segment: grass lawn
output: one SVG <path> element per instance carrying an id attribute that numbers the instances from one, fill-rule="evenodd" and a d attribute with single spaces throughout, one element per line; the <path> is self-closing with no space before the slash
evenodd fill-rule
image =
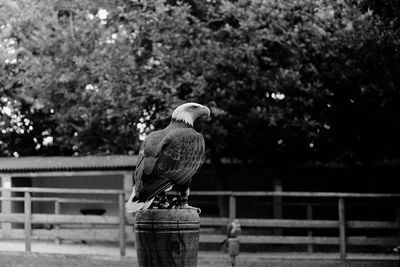
<path id="1" fill-rule="evenodd" d="M 106 258 L 99 256 L 81 256 L 54 254 L 34 253 L 29 255 L 17 252 L 0 252 L 0 266 L 9 267 L 54 267 L 56 266 L 69 267 L 133 267 L 138 266 L 135 258 L 128 258 L 121 260 L 117 258 Z M 332 259 L 268 259 L 255 256 L 245 255 L 247 256 L 237 258 L 236 266 L 241 267 L 327 267 L 372 267 L 376 266 L 383 267 L 395 267 L 399 266 L 398 260 L 375 260 L 371 261 L 363 260 L 355 260 L 344 262 Z M 209 256 L 204 254 L 199 256 L 198 267 L 206 267 L 210 266 L 215 267 L 226 267 L 230 266 L 228 258 L 223 255 L 216 257 L 215 255 Z"/>

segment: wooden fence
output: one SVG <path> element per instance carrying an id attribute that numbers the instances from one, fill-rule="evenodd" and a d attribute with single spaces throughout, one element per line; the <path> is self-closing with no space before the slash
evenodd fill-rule
<path id="1" fill-rule="evenodd" d="M 0 192 L 8 191 L 23 193 L 25 197 L 14 197 L 8 198 L 0 197 L 0 201 L 24 201 L 24 213 L 0 213 L 0 223 L 24 224 L 24 229 L 0 230 L 0 237 L 14 239 L 25 239 L 25 252 L 30 252 L 32 240 L 47 240 L 52 239 L 59 243 L 61 239 L 72 240 L 119 241 L 120 255 L 125 256 L 126 242 L 134 242 L 134 234 L 132 229 L 133 217 L 125 213 L 125 194 L 131 193 L 117 190 L 75 189 L 47 188 L 0 188 Z M 237 218 L 237 199 L 244 197 L 271 197 L 327 199 L 336 200 L 338 218 L 334 220 L 298 219 L 271 219 L 249 218 L 238 218 L 243 228 L 263 229 L 267 228 L 278 229 L 308 229 L 307 235 L 301 236 L 267 235 L 253 235 L 245 234 L 240 236 L 241 243 L 256 244 L 284 244 L 295 245 L 302 244 L 310 246 L 315 245 L 334 245 L 339 247 L 340 258 L 345 260 L 348 245 L 363 246 L 367 245 L 382 246 L 390 248 L 400 244 L 399 237 L 400 223 L 397 219 L 381 221 L 375 220 L 346 220 L 346 202 L 350 199 L 366 200 L 371 199 L 386 199 L 400 207 L 400 194 L 334 193 L 310 192 L 252 192 L 208 191 L 202 192 L 191 192 L 191 196 L 206 197 L 229 197 L 229 218 L 207 217 L 201 217 L 201 226 L 205 228 L 209 227 L 219 229 L 226 226 L 232 218 Z M 61 203 L 93 203 L 118 204 L 118 216 L 96 215 L 82 215 L 60 214 L 60 207 Z M 348 236 L 346 232 L 351 229 L 389 230 L 397 233 L 388 237 Z M 48 194 L 114 195 L 115 200 L 103 200 L 84 198 L 33 197 L 35 193 Z M 54 214 L 42 214 L 32 213 L 32 205 L 34 201 L 54 202 Z M 219 243 L 226 237 L 222 234 L 201 231 L 200 242 L 205 243 Z M 339 232 L 337 236 L 313 236 L 312 231 L 318 229 L 335 229 Z M 37 229 L 31 226 L 37 224 L 53 225 L 53 229 Z M 82 226 L 79 228 L 64 227 L 73 225 Z"/>

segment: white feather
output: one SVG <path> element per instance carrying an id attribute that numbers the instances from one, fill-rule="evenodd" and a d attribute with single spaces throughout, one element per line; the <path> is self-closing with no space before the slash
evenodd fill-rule
<path id="1" fill-rule="evenodd" d="M 135 196 L 135 186 L 134 186 L 130 197 L 125 206 L 127 212 L 130 213 L 135 213 L 139 211 L 140 210 L 144 210 L 149 208 L 152 203 L 154 199 L 154 198 L 148 200 L 144 202 L 140 202 L 139 200 L 135 201 L 133 201 L 133 199 Z"/>
<path id="2" fill-rule="evenodd" d="M 174 186 L 171 186 L 164 191 L 166 192 L 171 191 L 173 187 Z"/>
<path id="3" fill-rule="evenodd" d="M 186 108 L 192 105 L 194 105 L 200 106 L 199 104 L 190 102 L 191 103 L 186 103 L 179 106 L 174 110 L 172 114 L 172 118 L 178 120 L 183 121 L 193 126 L 193 125 L 195 118 L 192 116 L 194 115 L 192 112 L 188 112 Z"/>

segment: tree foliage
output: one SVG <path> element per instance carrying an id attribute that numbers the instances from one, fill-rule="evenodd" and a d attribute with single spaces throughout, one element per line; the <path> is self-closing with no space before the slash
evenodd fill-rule
<path id="1" fill-rule="evenodd" d="M 1 39 L 3 49 L 0 53 L 0 89 L 3 96 L 2 105 L 19 112 L 23 122 L 12 122 L 12 116 L 4 112 L 1 139 L 2 154 L 11 155 L 16 151 L 21 155 L 43 154 L 50 155 L 133 153 L 137 151 L 144 133 L 167 124 L 171 110 L 182 101 L 196 101 L 211 107 L 213 115 L 210 121 L 200 122 L 199 128 L 205 133 L 210 154 L 213 159 L 228 158 L 274 162 L 296 162 L 310 159 L 364 161 L 398 157 L 400 152 L 398 111 L 399 93 L 399 33 L 371 10 L 374 6 L 365 1 L 326 0 L 266 1 L 259 0 L 165 1 L 75 1 L 26 0 L 10 1 L 0 8 Z M 14 59 L 7 59 L 7 47 L 14 49 Z M 43 146 L 43 140 L 52 136 L 52 143 Z"/>

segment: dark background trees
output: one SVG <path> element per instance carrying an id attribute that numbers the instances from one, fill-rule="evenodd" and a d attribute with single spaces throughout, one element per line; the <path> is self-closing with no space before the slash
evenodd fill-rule
<path id="1" fill-rule="evenodd" d="M 132 154 L 137 152 L 145 132 L 167 125 L 171 110 L 182 101 L 196 101 L 212 107 L 212 120 L 199 123 L 198 128 L 206 135 L 209 158 L 218 163 L 223 158 L 245 161 L 275 164 L 302 163 L 311 161 L 361 163 L 393 160 L 399 158 L 399 73 L 400 69 L 398 9 L 389 9 L 390 1 L 334 1 L 330 0 L 266 1 L 91 1 L 73 1 L 26 0 L 8 2 L 0 6 L 0 83 L 2 115 L 0 139 L 1 155 L 53 155 Z"/>

